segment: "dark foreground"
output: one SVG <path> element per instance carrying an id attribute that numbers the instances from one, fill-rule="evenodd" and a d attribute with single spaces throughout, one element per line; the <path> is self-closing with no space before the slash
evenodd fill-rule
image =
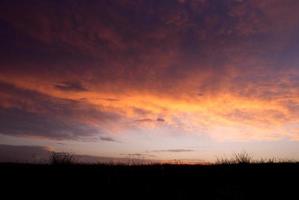
<path id="1" fill-rule="evenodd" d="M 123 199 L 211 199 L 271 199 L 275 198 L 284 199 L 298 199 L 299 193 L 299 164 L 285 163 L 278 164 L 215 165 L 207 166 L 167 165 L 131 166 L 87 165 L 44 165 L 0 164 L 1 188 L 1 194 L 7 193 L 11 199 L 16 195 L 20 196 L 24 199 L 35 197 L 42 199 L 50 198 L 59 199 L 70 199 L 74 197 L 84 197 L 78 199 L 110 199 L 114 198 Z"/>

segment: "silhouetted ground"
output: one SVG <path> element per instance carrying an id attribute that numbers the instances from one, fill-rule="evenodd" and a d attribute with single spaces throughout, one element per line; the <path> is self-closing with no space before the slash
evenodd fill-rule
<path id="1" fill-rule="evenodd" d="M 0 164 L 1 190 L 3 196 L 5 192 L 10 195 L 8 199 L 12 199 L 13 196 L 18 195 L 24 198 L 35 197 L 42 199 L 49 197 L 56 199 L 67 198 L 82 197 L 78 199 L 111 199 L 113 198 L 124 199 L 195 199 L 271 199 L 275 198 L 282 199 L 298 199 L 299 181 L 299 163 L 273 163 L 271 164 L 248 164 L 214 165 L 205 166 L 195 165 L 153 165 L 137 166 L 111 165 L 41 165 L 19 164 Z"/>

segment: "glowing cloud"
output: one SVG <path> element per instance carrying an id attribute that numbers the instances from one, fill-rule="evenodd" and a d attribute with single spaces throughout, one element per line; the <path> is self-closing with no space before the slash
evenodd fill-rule
<path id="1" fill-rule="evenodd" d="M 150 133 L 162 128 L 171 128 L 184 135 L 204 135 L 217 141 L 254 140 L 277 140 L 285 138 L 292 140 L 299 140 L 299 105 L 298 34 L 299 2 L 290 0 L 260 1 L 208 1 L 202 0 L 166 1 L 100 1 L 85 2 L 81 1 L 25 1 L 10 0 L 0 2 L 0 43 L 0 125 L 0 133 L 5 135 L 56 139 L 81 140 L 118 141 L 118 134 L 132 131 L 145 130 Z"/>

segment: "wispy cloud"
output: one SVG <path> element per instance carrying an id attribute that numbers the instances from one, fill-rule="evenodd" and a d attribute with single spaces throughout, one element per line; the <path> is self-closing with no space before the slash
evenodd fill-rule
<path id="1" fill-rule="evenodd" d="M 137 122 L 165 122 L 165 119 L 161 118 L 154 119 L 148 118 L 144 118 L 135 120 Z"/>
<path id="2" fill-rule="evenodd" d="M 126 154 L 121 154 L 119 155 L 124 156 L 130 158 L 136 158 L 140 159 L 145 158 L 153 158 L 157 156 L 152 154 L 146 153 L 128 153 Z"/>
<path id="3" fill-rule="evenodd" d="M 192 152 L 196 150 L 191 149 L 167 149 L 165 150 L 153 150 L 150 152 L 159 153 L 177 153 Z"/>
<path id="4" fill-rule="evenodd" d="M 145 118 L 141 119 L 137 119 L 136 122 L 152 122 L 155 120 L 148 118 Z"/>
<path id="5" fill-rule="evenodd" d="M 87 89 L 79 82 L 64 82 L 60 83 L 56 83 L 55 85 L 55 89 L 56 88 L 60 90 L 67 91 L 73 91 L 78 92 L 87 91 Z"/>
<path id="6" fill-rule="evenodd" d="M 114 102 L 120 101 L 120 99 L 112 98 L 98 98 L 98 99 L 107 101 Z"/>
<path id="7" fill-rule="evenodd" d="M 106 136 L 102 136 L 99 138 L 103 141 L 112 142 L 119 142 L 119 141 L 111 137 Z"/>

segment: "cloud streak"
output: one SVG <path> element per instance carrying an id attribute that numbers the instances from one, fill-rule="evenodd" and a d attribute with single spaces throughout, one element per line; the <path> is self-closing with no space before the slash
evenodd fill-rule
<path id="1" fill-rule="evenodd" d="M 180 153 L 191 152 L 195 151 L 192 149 L 168 149 L 164 150 L 154 150 L 150 152 L 159 153 Z"/>
<path id="2" fill-rule="evenodd" d="M 99 138 L 103 141 L 112 142 L 118 142 L 120 141 L 113 139 L 115 138 L 102 136 Z"/>
<path id="3" fill-rule="evenodd" d="M 62 83 L 58 83 L 54 85 L 55 87 L 56 88 L 63 91 L 68 91 L 83 92 L 88 90 L 83 86 L 82 85 L 80 82 L 64 82 Z"/>

